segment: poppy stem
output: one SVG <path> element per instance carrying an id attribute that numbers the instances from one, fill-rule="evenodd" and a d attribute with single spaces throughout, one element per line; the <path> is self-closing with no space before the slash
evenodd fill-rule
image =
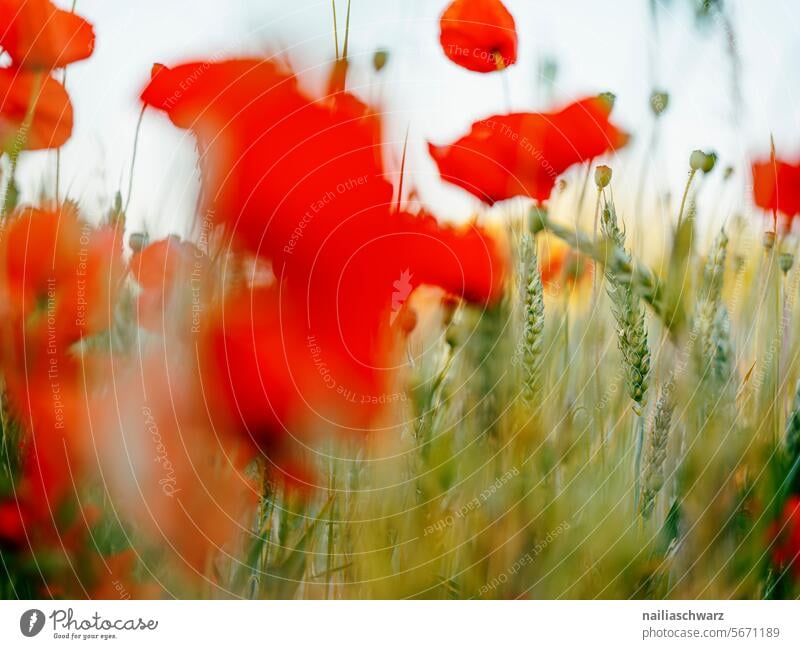
<path id="1" fill-rule="evenodd" d="M 333 17 L 333 29 L 335 48 L 335 53 L 336 61 L 339 62 L 339 52 L 338 33 L 337 20 L 335 0 L 331 0 L 332 9 Z"/>
<path id="2" fill-rule="evenodd" d="M 347 61 L 348 55 L 349 36 L 350 26 L 351 0 L 348 0 L 347 7 L 346 19 L 345 34 L 342 53 L 342 59 Z"/>
<path id="3" fill-rule="evenodd" d="M 127 193 L 125 204 L 123 208 L 123 214 L 127 213 L 132 195 L 134 172 L 135 164 L 137 155 L 139 136 L 142 123 L 145 111 L 145 106 L 143 105 L 139 115 L 135 131 L 129 175 Z"/>
<path id="4" fill-rule="evenodd" d="M 680 229 L 682 222 L 686 202 L 693 179 L 696 173 L 696 169 L 694 168 L 690 170 L 685 188 L 682 197 L 679 213 L 678 215 L 677 230 L 681 230 Z"/>
<path id="5" fill-rule="evenodd" d="M 327 546 L 326 569 L 327 576 L 326 591 L 326 599 L 332 599 L 334 594 L 334 588 L 332 580 L 335 546 L 335 532 L 336 494 L 337 483 L 336 460 L 332 447 L 330 453 L 329 480 L 328 489 L 331 506 L 327 527 Z"/>
<path id="6" fill-rule="evenodd" d="M 511 112 L 511 92 L 507 74 L 501 75 L 505 102 L 507 111 Z M 506 68 L 505 63 L 499 51 L 494 51 L 493 54 L 496 67 L 499 72 L 503 72 Z"/>
<path id="7" fill-rule="evenodd" d="M 404 183 L 405 163 L 406 165 L 407 147 L 410 127 L 410 123 L 407 127 L 404 142 L 401 161 L 400 178 L 399 177 L 398 192 L 396 206 L 396 212 L 400 213 L 401 206 L 403 187 Z"/>

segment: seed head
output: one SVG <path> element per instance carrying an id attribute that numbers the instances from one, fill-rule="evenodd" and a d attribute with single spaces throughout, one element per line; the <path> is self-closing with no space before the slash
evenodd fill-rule
<path id="1" fill-rule="evenodd" d="M 703 173 L 709 173 L 714 167 L 718 156 L 714 152 L 706 153 L 698 149 L 693 151 L 690 156 L 690 166 L 693 171 L 703 171 Z"/>

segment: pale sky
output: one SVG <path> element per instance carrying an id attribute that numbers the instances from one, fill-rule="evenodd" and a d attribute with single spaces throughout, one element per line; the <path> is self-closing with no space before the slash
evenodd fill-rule
<path id="1" fill-rule="evenodd" d="M 645 156 L 661 191 L 680 192 L 686 176 L 688 155 L 694 147 L 717 150 L 721 166 L 734 165 L 739 180 L 722 187 L 720 169 L 710 178 L 700 198 L 700 208 L 722 219 L 736 209 L 748 212 L 746 157 L 768 152 L 770 133 L 774 133 L 779 153 L 800 156 L 800 2 L 788 0 L 728 2 L 741 64 L 741 104 L 736 122 L 725 29 L 714 21 L 699 29 L 694 23 L 689 0 L 659 0 L 659 33 L 654 41 L 648 0 L 587 1 L 505 0 L 517 23 L 520 45 L 519 63 L 506 73 L 512 110 L 544 110 L 588 94 L 609 90 L 618 96 L 613 120 L 636 136 L 636 143 L 608 160 L 615 172 L 614 187 L 623 212 L 631 212 Z M 192 59 L 285 52 L 298 69 L 322 67 L 334 56 L 330 0 L 136 0 L 77 0 L 77 11 L 95 24 L 97 46 L 93 58 L 68 68 L 67 86 L 75 106 L 75 132 L 62 153 L 62 187 L 91 213 L 108 204 L 118 187 L 126 193 L 135 126 L 139 112 L 138 95 L 155 61 L 169 65 Z M 419 188 L 423 201 L 441 216 L 460 220 L 474 212 L 478 201 L 462 191 L 439 183 L 424 141 L 443 143 L 463 134 L 471 122 L 510 107 L 501 74 L 483 75 L 460 69 L 445 58 L 439 49 L 437 19 L 448 0 L 352 0 L 350 47 L 353 70 L 349 86 L 363 96 L 379 99 L 386 114 L 388 139 L 399 157 L 406 128 L 411 128 L 406 176 Z M 132 229 L 145 227 L 155 236 L 186 232 L 198 188 L 192 137 L 172 126 L 164 116 L 149 110 L 142 127 L 129 219 Z M 24 199 L 31 199 L 42 184 L 53 187 L 55 153 L 28 153 L 19 165 Z M 670 107 L 662 119 L 658 149 L 648 148 L 652 121 L 647 100 L 654 83 L 670 92 Z M 390 50 L 390 63 L 378 80 L 372 77 L 370 59 L 377 47 Z M 558 74 L 550 94 L 540 80 L 539 68 L 547 58 L 558 61 Z M 343 28 L 346 0 L 337 0 L 339 24 Z M 579 183 L 580 170 L 567 175 L 568 182 Z"/>

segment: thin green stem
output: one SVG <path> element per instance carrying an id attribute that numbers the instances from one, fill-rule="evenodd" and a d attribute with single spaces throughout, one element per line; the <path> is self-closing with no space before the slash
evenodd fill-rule
<path id="1" fill-rule="evenodd" d="M 688 195 L 690 190 L 691 184 L 696 173 L 696 169 L 691 169 L 689 173 L 686 185 L 683 193 L 678 216 L 677 229 L 679 231 L 681 227 L 683 216 Z"/>
<path id="2" fill-rule="evenodd" d="M 343 45 L 342 56 L 343 60 L 347 61 L 348 57 L 349 39 L 350 24 L 351 6 L 351 0 L 348 0 L 347 7 L 346 19 L 345 36 Z"/>
<path id="3" fill-rule="evenodd" d="M 123 208 L 123 213 L 127 213 L 132 195 L 134 172 L 135 165 L 138 148 L 139 135 L 145 111 L 145 106 L 143 106 L 140 112 L 135 131 L 132 153 L 131 163 L 129 173 L 129 177 L 126 200 L 125 204 Z"/>
<path id="4" fill-rule="evenodd" d="M 335 51 L 336 61 L 339 62 L 339 52 L 338 33 L 337 20 L 335 0 L 331 0 L 332 9 L 333 17 L 333 30 L 335 47 Z"/>

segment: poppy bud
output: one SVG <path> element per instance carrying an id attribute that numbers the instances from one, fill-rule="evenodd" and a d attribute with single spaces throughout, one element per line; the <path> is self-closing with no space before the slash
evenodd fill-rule
<path id="1" fill-rule="evenodd" d="M 709 173 L 713 168 L 716 162 L 717 156 L 715 152 L 706 153 L 698 149 L 692 152 L 690 158 L 690 166 L 693 171 L 702 171 L 705 173 Z"/>
<path id="2" fill-rule="evenodd" d="M 547 211 L 537 206 L 531 208 L 529 215 L 529 231 L 533 236 L 546 228 L 547 222 Z"/>
<path id="3" fill-rule="evenodd" d="M 763 245 L 766 250 L 771 250 L 774 246 L 776 238 L 776 234 L 772 231 L 764 232 L 763 239 Z"/>
<path id="4" fill-rule="evenodd" d="M 779 255 L 778 262 L 781 270 L 785 275 L 792 268 L 793 262 L 793 254 L 788 252 L 783 252 Z"/>
<path id="5" fill-rule="evenodd" d="M 133 252 L 138 252 L 147 246 L 149 239 L 148 233 L 135 232 L 130 234 L 128 244 L 130 248 Z"/>
<path id="6" fill-rule="evenodd" d="M 609 92 L 603 92 L 598 95 L 599 98 L 605 101 L 608 105 L 609 110 L 613 108 L 616 100 L 616 94 Z"/>
<path id="7" fill-rule="evenodd" d="M 380 72 L 384 68 L 388 62 L 389 56 L 389 52 L 384 49 L 377 49 L 373 55 L 373 67 L 376 72 Z"/>
<path id="8" fill-rule="evenodd" d="M 612 177 L 612 169 L 605 165 L 598 165 L 595 170 L 595 182 L 598 188 L 601 189 L 606 187 L 610 184 Z"/>
<path id="9" fill-rule="evenodd" d="M 651 110 L 656 117 L 660 116 L 667 108 L 669 103 L 669 95 L 666 91 L 655 90 L 651 94 L 650 101 Z"/>

